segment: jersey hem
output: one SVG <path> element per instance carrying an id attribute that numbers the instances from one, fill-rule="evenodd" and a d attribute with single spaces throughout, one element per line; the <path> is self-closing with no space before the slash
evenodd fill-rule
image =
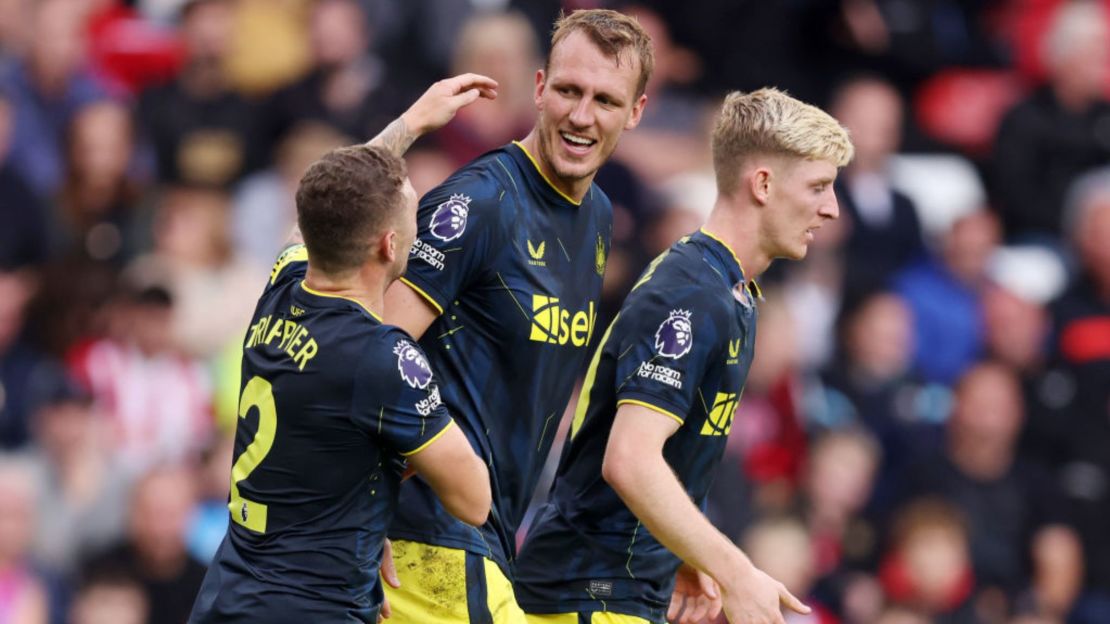
<path id="1" fill-rule="evenodd" d="M 653 624 L 665 624 L 665 615 L 663 607 L 655 609 L 633 601 L 592 599 L 586 600 L 565 600 L 554 602 L 528 602 L 520 601 L 518 593 L 517 602 L 521 609 L 527 614 L 550 615 L 567 613 L 598 612 L 605 612 L 641 618 Z"/>

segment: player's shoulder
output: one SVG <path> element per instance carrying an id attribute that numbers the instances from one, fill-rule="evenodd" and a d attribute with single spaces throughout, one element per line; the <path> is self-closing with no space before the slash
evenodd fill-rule
<path id="1" fill-rule="evenodd" d="M 270 287 L 276 285 L 280 282 L 303 278 L 307 270 L 308 257 L 308 250 L 304 244 L 300 243 L 288 247 L 280 253 L 271 269 L 269 283 Z"/>
<path id="2" fill-rule="evenodd" d="M 655 262 L 655 266 L 650 267 L 627 299 L 621 314 L 639 316 L 662 313 L 672 310 L 684 310 L 703 318 L 711 319 L 715 322 L 728 317 L 732 306 L 730 292 L 695 247 L 680 240 Z"/>
<path id="3" fill-rule="evenodd" d="M 378 324 L 371 329 L 367 337 L 366 346 L 362 351 L 362 361 L 359 367 L 359 375 L 367 383 L 389 387 L 404 383 L 416 388 L 425 388 L 432 379 L 432 371 L 426 355 L 415 339 L 402 329 L 396 326 L 385 324 Z"/>
<path id="4" fill-rule="evenodd" d="M 428 192 L 421 201 L 422 205 L 438 204 L 450 200 L 452 196 L 466 196 L 466 203 L 475 202 L 480 205 L 491 199 L 498 199 L 509 184 L 505 163 L 498 160 L 506 157 L 504 148 L 499 148 L 485 153 L 458 169 L 443 182 Z"/>

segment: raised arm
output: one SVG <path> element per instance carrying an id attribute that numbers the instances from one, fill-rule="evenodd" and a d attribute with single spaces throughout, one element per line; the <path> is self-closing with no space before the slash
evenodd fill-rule
<path id="1" fill-rule="evenodd" d="M 452 120 L 458 110 L 482 97 L 489 99 L 496 99 L 497 82 L 492 79 L 478 74 L 468 73 L 436 82 L 399 117 L 392 122 L 381 132 L 367 143 L 368 145 L 385 147 L 398 157 L 403 156 L 416 139 L 445 125 Z"/>
<path id="2" fill-rule="evenodd" d="M 603 477 L 656 539 L 684 562 L 712 577 L 720 587 L 725 611 L 729 621 L 735 624 L 766 624 L 783 622 L 780 605 L 804 614 L 810 611 L 780 583 L 756 568 L 742 551 L 712 525 L 692 501 L 663 456 L 664 443 L 679 429 L 679 423 L 668 415 L 637 404 L 626 403 L 619 407 L 609 438 L 602 469 Z"/>
<path id="3" fill-rule="evenodd" d="M 498 83 L 491 78 L 479 74 L 467 73 L 433 83 L 407 110 L 367 143 L 368 145 L 384 147 L 398 157 L 402 157 L 416 140 L 425 134 L 437 130 L 451 121 L 459 110 L 480 98 L 496 99 Z M 282 248 L 303 243 L 303 238 L 296 223 Z"/>

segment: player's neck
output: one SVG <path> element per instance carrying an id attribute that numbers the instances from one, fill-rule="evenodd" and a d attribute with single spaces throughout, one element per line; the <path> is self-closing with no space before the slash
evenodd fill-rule
<path id="1" fill-rule="evenodd" d="M 538 167 L 540 171 L 550 184 L 563 194 L 571 198 L 576 202 L 581 202 L 592 184 L 594 177 L 593 173 L 584 178 L 569 180 L 558 176 L 553 167 L 544 154 L 540 147 L 538 129 L 534 128 L 527 136 L 519 142 L 531 157 Z"/>
<path id="2" fill-rule="evenodd" d="M 757 211 L 737 205 L 734 200 L 719 196 L 703 228 L 717 237 L 732 249 L 741 265 L 745 280 L 750 281 L 759 277 L 768 267 L 772 258 L 761 250 L 759 238 L 758 215 Z"/>
<path id="3" fill-rule="evenodd" d="M 313 268 L 310 260 L 305 279 L 305 285 L 312 290 L 326 295 L 346 298 L 355 300 L 379 318 L 383 316 L 385 291 L 388 286 L 387 277 L 382 269 L 370 265 L 361 269 L 341 274 L 330 274 Z"/>

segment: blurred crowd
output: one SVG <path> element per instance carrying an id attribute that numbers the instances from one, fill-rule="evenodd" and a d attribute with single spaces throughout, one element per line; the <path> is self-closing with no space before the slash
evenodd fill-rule
<path id="1" fill-rule="evenodd" d="M 453 123 L 418 143 L 407 157 L 413 184 L 422 194 L 475 155 L 524 135 L 534 119 L 532 92 L 557 11 L 605 4 L 635 14 L 655 39 L 656 65 L 644 121 L 624 139 L 597 181 L 615 201 L 614 232 L 601 322 L 608 322 L 646 262 L 703 221 L 715 197 L 707 135 L 715 108 L 725 92 L 774 85 L 830 110 L 850 131 L 858 154 L 837 182 L 841 219 L 823 228 L 804 263 L 775 265 L 764 278 L 757 355 L 707 512 L 760 566 L 816 608 L 812 616 L 789 615 L 788 623 L 1107 624 L 1110 620 L 1110 21 L 1110 2 L 1094 0 L 648 0 L 632 3 L 577 0 L 0 0 L 0 624 L 176 624 L 185 621 L 206 566 L 226 528 L 231 443 L 238 412 L 240 343 L 271 263 L 295 219 L 293 192 L 304 167 L 331 148 L 371 138 L 433 80 L 467 70 L 499 80 L 499 98 L 463 110 Z"/>

